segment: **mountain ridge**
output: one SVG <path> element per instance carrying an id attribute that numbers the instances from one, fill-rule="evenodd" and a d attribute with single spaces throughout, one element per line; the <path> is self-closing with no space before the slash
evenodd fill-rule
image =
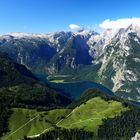
<path id="1" fill-rule="evenodd" d="M 139 81 L 139 64 L 140 60 L 139 55 L 140 30 L 139 26 L 135 25 L 130 25 L 129 27 L 116 30 L 110 29 L 100 34 L 93 31 L 80 31 L 75 33 L 69 32 L 60 32 L 54 33 L 47 35 L 49 39 L 39 38 L 28 38 L 13 39 L 13 37 L 7 40 L 1 37 L 0 38 L 0 51 L 8 53 L 12 58 L 19 63 L 23 64 L 28 67 L 31 71 L 35 73 L 44 75 L 44 77 L 51 76 L 54 78 L 55 75 L 64 75 L 69 77 L 64 79 L 69 80 L 69 79 L 73 80 L 78 81 L 78 79 L 83 80 L 91 80 L 102 84 L 107 87 L 120 96 L 126 98 L 133 100 L 140 100 Z M 135 85 L 132 89 L 132 85 Z"/>

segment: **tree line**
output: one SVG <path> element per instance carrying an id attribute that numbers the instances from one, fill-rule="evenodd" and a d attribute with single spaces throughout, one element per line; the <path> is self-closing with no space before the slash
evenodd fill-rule
<path id="1" fill-rule="evenodd" d="M 121 114 L 120 116 L 116 116 L 115 118 L 110 118 L 104 119 L 102 125 L 101 124 L 98 130 L 98 134 L 99 138 L 103 138 L 117 140 L 122 138 L 125 139 L 131 139 L 140 128 L 140 109 L 138 108 L 134 109 L 132 109 L 122 113 Z"/>
<path id="2" fill-rule="evenodd" d="M 89 132 L 82 129 L 68 129 L 60 128 L 56 128 L 52 130 L 51 130 L 46 133 L 41 135 L 38 137 L 33 138 L 29 138 L 25 137 L 24 140 L 92 140 L 93 134 L 92 132 Z"/>

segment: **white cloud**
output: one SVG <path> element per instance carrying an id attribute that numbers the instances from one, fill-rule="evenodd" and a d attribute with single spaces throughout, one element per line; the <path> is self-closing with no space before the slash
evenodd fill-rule
<path id="1" fill-rule="evenodd" d="M 104 29 L 115 29 L 126 28 L 131 25 L 131 24 L 140 26 L 140 18 L 127 18 L 123 19 L 124 18 L 120 19 L 114 20 L 107 19 L 100 24 L 99 26 Z"/>
<path id="2" fill-rule="evenodd" d="M 79 25 L 74 24 L 70 24 L 69 27 L 69 28 L 73 30 L 77 30 L 81 28 Z"/>

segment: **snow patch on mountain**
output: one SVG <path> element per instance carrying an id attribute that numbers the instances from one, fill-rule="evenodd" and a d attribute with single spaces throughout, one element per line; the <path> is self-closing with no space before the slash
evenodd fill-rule
<path id="1" fill-rule="evenodd" d="M 108 29 L 110 30 L 107 30 L 104 32 L 100 34 L 94 35 L 91 36 L 88 42 L 87 42 L 90 47 L 90 55 L 95 58 L 96 58 L 103 53 L 106 46 L 111 43 L 112 40 L 115 36 L 118 30 L 114 30 Z"/>
<path id="2" fill-rule="evenodd" d="M 132 58 L 135 62 L 140 63 L 140 58 Z"/>
<path id="3" fill-rule="evenodd" d="M 5 35 L 9 36 L 7 35 L 12 36 L 18 39 L 23 38 L 45 38 L 49 35 L 47 34 L 40 34 L 30 33 L 16 32 L 10 32 L 12 33 L 8 33 Z"/>

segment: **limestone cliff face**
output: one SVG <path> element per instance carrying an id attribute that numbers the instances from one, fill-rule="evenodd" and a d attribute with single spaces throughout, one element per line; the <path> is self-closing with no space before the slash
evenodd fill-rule
<path id="1" fill-rule="evenodd" d="M 140 140 L 140 134 L 137 132 L 134 137 L 133 136 L 131 140 Z"/>

